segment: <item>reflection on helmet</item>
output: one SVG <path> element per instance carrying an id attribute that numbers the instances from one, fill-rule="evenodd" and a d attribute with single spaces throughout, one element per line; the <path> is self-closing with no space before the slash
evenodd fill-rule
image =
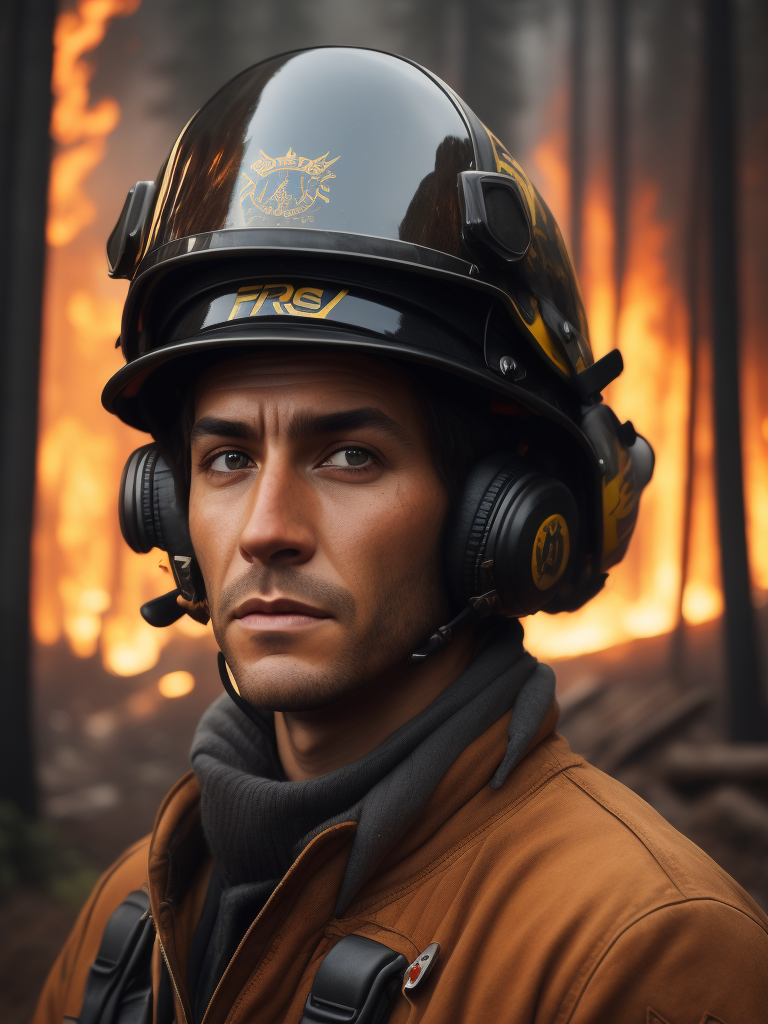
<path id="1" fill-rule="evenodd" d="M 252 228 L 309 228 L 412 241 L 459 256 L 461 248 L 455 175 L 472 167 L 473 147 L 461 114 L 429 77 L 405 61 L 369 51 L 320 49 L 274 58 L 243 72 L 202 108 L 178 138 L 160 180 L 157 201 L 146 241 L 147 250 L 180 238 L 212 231 Z M 454 209 L 435 219 L 431 203 L 447 191 Z"/>

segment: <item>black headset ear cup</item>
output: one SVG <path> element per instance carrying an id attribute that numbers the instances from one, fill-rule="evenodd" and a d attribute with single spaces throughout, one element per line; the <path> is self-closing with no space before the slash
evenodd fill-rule
<path id="1" fill-rule="evenodd" d="M 178 502 L 172 473 L 155 444 L 150 444 L 138 449 L 129 457 L 122 475 L 118 505 L 121 532 L 128 545 L 136 552 L 145 553 L 156 547 L 168 552 L 172 571 L 178 589 L 183 597 L 197 605 L 205 596 L 204 582 L 195 558 L 188 527 L 187 518 Z"/>
<path id="2" fill-rule="evenodd" d="M 118 505 L 120 528 L 124 539 L 131 549 L 139 553 L 145 553 L 155 546 L 154 526 L 152 514 L 152 490 L 151 483 L 154 465 L 159 455 L 156 445 L 146 445 L 133 452 L 129 457 L 123 470 L 120 486 Z"/>
<path id="3" fill-rule="evenodd" d="M 476 596 L 494 587 L 491 577 L 482 569 L 490 519 L 494 512 L 498 496 L 513 479 L 525 473 L 508 452 L 499 452 L 487 456 L 474 466 L 467 477 L 462 496 L 455 511 L 447 542 L 447 575 L 450 594 L 456 603 L 463 606 L 470 597 Z"/>
<path id="4" fill-rule="evenodd" d="M 178 502 L 173 474 L 163 457 L 159 455 L 155 464 L 152 476 L 152 516 L 157 546 L 171 553 L 192 554 L 193 550 L 189 532 L 187 515 Z"/>
<path id="5" fill-rule="evenodd" d="M 178 503 L 172 473 L 156 446 L 151 444 L 135 450 L 128 460 L 122 474 L 118 507 L 121 532 L 128 545 L 136 552 L 145 553 L 156 547 L 173 554 L 192 555 L 192 546 L 186 518 Z"/>
<path id="6" fill-rule="evenodd" d="M 569 489 L 560 481 L 539 473 L 533 473 L 521 481 L 518 489 L 511 488 L 499 499 L 497 512 L 486 544 L 486 558 L 493 559 L 493 574 L 501 607 L 507 615 L 520 616 L 534 613 L 551 602 L 571 575 L 579 543 L 579 519 L 576 503 Z"/>
<path id="7" fill-rule="evenodd" d="M 522 616 L 537 611 L 553 598 L 568 575 L 578 543 L 579 524 L 576 503 L 568 488 L 559 481 L 529 469 L 522 460 L 505 451 L 484 457 L 470 472 L 448 536 L 447 553 L 447 574 L 451 596 L 459 605 L 490 590 L 496 589 L 502 611 L 509 616 Z"/>

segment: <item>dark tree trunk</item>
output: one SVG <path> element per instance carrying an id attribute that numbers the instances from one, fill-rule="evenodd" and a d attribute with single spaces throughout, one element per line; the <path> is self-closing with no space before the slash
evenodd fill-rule
<path id="1" fill-rule="evenodd" d="M 581 270 L 582 250 L 582 219 L 586 163 L 586 0 L 572 0 L 571 9 L 571 105 L 570 150 L 571 256 L 578 276 Z"/>
<path id="2" fill-rule="evenodd" d="M 710 119 L 709 146 L 710 185 L 709 206 L 710 234 L 710 290 L 712 306 L 716 480 L 725 611 L 726 660 L 728 672 L 728 703 L 731 737 L 735 742 L 766 739 L 766 724 L 761 675 L 751 597 L 745 526 L 739 392 L 739 301 L 737 248 L 738 162 L 736 119 L 734 44 L 734 5 L 727 0 L 705 0 L 706 23 L 705 62 L 707 79 L 706 104 Z"/>
<path id="3" fill-rule="evenodd" d="M 531 0 L 462 0 L 461 26 L 463 67 L 461 75 L 464 99 L 489 129 L 499 136 L 506 145 L 515 148 L 516 140 L 511 136 L 509 125 L 524 103 L 513 57 L 510 51 L 510 43 L 515 31 L 535 14 Z"/>
<path id="4" fill-rule="evenodd" d="M 705 195 L 704 124 L 702 105 L 699 101 L 692 149 L 688 217 L 686 236 L 686 296 L 689 318 L 689 354 L 690 370 L 688 412 L 684 474 L 681 571 L 678 599 L 678 622 L 672 637 L 671 668 L 674 675 L 682 679 L 685 675 L 685 621 L 683 617 L 683 601 L 690 563 L 695 467 L 695 441 L 700 353 L 699 338 L 701 330 L 700 315 L 701 301 L 702 249 L 706 239 L 703 228 L 705 215 L 704 200 Z"/>
<path id="5" fill-rule="evenodd" d="M 50 89 L 53 27 L 56 7 L 54 0 L 6 0 L 0 7 L 0 135 L 3 157 L 0 163 L 0 351 L 0 426 L 5 462 L 0 498 L 0 563 L 3 579 L 0 595 L 0 798 L 10 800 L 30 815 L 36 808 L 32 724 L 29 610 L 30 545 L 34 497 L 39 362 L 49 148 Z"/>
<path id="6" fill-rule="evenodd" d="M 613 130 L 612 134 L 613 150 L 613 187 L 615 239 L 614 246 L 614 272 L 616 295 L 614 335 L 614 344 L 618 343 L 618 322 L 626 262 L 628 223 L 628 152 L 629 130 L 628 0 L 613 0 Z"/>

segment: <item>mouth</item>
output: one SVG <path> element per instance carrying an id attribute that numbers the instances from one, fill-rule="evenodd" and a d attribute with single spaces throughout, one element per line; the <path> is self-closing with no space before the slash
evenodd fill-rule
<path id="1" fill-rule="evenodd" d="M 300 602 L 285 598 L 270 600 L 259 598 L 251 598 L 234 609 L 233 618 L 250 631 L 296 631 L 310 628 L 332 617 L 328 612 Z"/>

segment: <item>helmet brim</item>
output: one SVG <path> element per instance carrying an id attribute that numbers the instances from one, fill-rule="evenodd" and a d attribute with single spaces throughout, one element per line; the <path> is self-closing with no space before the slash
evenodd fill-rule
<path id="1" fill-rule="evenodd" d="M 223 360 L 248 349 L 255 352 L 267 350 L 289 352 L 310 348 L 351 352 L 425 366 L 464 380 L 559 426 L 569 434 L 592 461 L 594 457 L 589 441 L 572 419 L 538 396 L 512 382 L 457 357 L 432 350 L 404 344 L 393 339 L 328 325 L 319 328 L 309 325 L 249 325 L 210 331 L 181 340 L 140 356 L 120 369 L 107 383 L 102 393 L 102 403 L 105 409 L 136 429 L 148 431 L 138 396 L 141 389 L 158 370 L 172 362 L 186 361 L 210 353 L 220 353 Z"/>

